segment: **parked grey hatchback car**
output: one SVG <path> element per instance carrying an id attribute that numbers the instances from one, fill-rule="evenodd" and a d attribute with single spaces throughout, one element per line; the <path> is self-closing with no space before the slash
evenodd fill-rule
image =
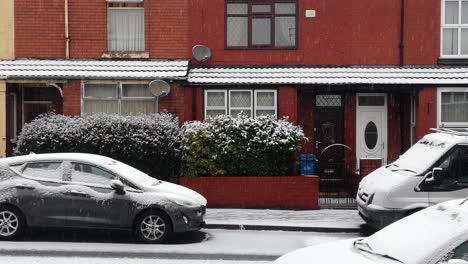
<path id="1" fill-rule="evenodd" d="M 22 235 L 26 227 L 54 227 L 132 230 L 139 241 L 146 243 L 163 243 L 171 233 L 198 230 L 202 227 L 207 199 L 194 191 L 184 187 L 155 179 L 140 171 L 123 163 L 103 156 L 77 153 L 55 153 L 53 154 L 36 154 L 0 159 L 0 239 L 14 239 Z"/>

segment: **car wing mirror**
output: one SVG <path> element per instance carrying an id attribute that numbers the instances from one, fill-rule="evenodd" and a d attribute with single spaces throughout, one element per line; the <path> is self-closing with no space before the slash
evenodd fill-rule
<path id="1" fill-rule="evenodd" d="M 124 188 L 124 187 L 123 183 L 119 180 L 112 180 L 110 185 L 112 189 L 113 189 L 118 193 L 125 193 Z"/>
<path id="2" fill-rule="evenodd" d="M 440 182 L 442 178 L 443 169 L 441 168 L 435 167 L 437 168 L 433 168 L 432 172 L 428 173 L 424 181 L 429 184 L 436 184 Z"/>

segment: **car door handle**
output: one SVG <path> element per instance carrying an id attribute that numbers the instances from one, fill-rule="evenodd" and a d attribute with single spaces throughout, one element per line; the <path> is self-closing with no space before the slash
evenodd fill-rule
<path id="1" fill-rule="evenodd" d="M 27 184 L 17 184 L 15 187 L 19 189 L 31 189 L 29 190 L 35 189 L 35 187 Z"/>
<path id="2" fill-rule="evenodd" d="M 85 192 L 76 190 L 71 190 L 67 192 L 69 193 L 68 194 L 80 196 L 84 196 L 86 197 L 89 195 Z"/>

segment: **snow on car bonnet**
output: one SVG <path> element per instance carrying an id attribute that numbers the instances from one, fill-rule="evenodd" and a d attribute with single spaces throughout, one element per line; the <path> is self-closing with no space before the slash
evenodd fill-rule
<path id="1" fill-rule="evenodd" d="M 459 236 L 468 232 L 468 205 L 459 205 L 462 200 L 453 200 L 451 201 L 436 205 L 405 218 L 379 231 L 365 240 L 373 250 L 379 254 L 388 255 L 397 259 L 405 263 L 422 263 L 426 262 L 428 257 L 439 249 L 447 247 L 448 244 Z"/>
<path id="2" fill-rule="evenodd" d="M 394 162 L 399 168 L 412 170 L 418 175 L 423 173 L 426 171 L 445 153 L 458 142 L 456 136 L 450 135 L 443 133 L 433 133 L 427 135 L 415 144 L 396 161 Z"/>

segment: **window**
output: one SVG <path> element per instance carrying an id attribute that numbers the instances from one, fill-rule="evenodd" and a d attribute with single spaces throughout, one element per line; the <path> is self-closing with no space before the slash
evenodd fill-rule
<path id="1" fill-rule="evenodd" d="M 468 1 L 464 0 L 442 0 L 442 9 L 441 50 L 442 57 L 468 57 Z"/>
<path id="2" fill-rule="evenodd" d="M 297 31 L 296 25 L 297 7 L 296 1 L 290 0 L 266 0 L 262 1 L 248 0 L 227 0 L 226 7 L 226 47 L 231 48 L 292 48 L 296 47 Z"/>
<path id="3" fill-rule="evenodd" d="M 236 89 L 231 90 L 205 90 L 205 117 L 228 114 L 234 116 L 242 113 L 248 116 L 273 115 L 277 114 L 277 90 L 258 90 Z"/>
<path id="4" fill-rule="evenodd" d="M 29 163 L 27 164 L 22 172 L 24 175 L 33 177 L 57 180 L 61 181 L 62 179 L 62 163 L 60 162 L 36 162 L 34 163 Z"/>
<path id="5" fill-rule="evenodd" d="M 468 127 L 468 88 L 442 88 L 438 90 L 438 121 L 439 127 Z"/>
<path id="6" fill-rule="evenodd" d="M 144 35 L 144 15 L 143 0 L 130 0 L 126 1 L 108 0 L 107 24 L 108 44 L 108 51 L 113 52 L 139 52 L 144 51 L 144 44 L 145 40 Z"/>
<path id="7" fill-rule="evenodd" d="M 147 83 L 130 83 L 122 82 L 96 83 L 90 82 L 92 83 L 84 83 L 82 93 L 83 103 L 82 114 L 105 113 L 112 113 L 125 115 L 153 113 L 157 112 L 157 99 L 149 92 Z"/>
<path id="8" fill-rule="evenodd" d="M 461 184 L 466 188 L 465 184 L 468 184 L 468 146 L 460 145 L 453 148 L 436 166 L 442 169 L 442 178 L 438 184 L 435 188 L 439 190 L 455 190 L 460 189 Z"/>
<path id="9" fill-rule="evenodd" d="M 111 181 L 116 178 L 115 175 L 112 174 L 95 166 L 87 164 L 79 163 L 72 163 L 72 173 L 71 178 L 73 182 L 77 182 L 93 184 L 106 185 L 110 185 Z"/>

